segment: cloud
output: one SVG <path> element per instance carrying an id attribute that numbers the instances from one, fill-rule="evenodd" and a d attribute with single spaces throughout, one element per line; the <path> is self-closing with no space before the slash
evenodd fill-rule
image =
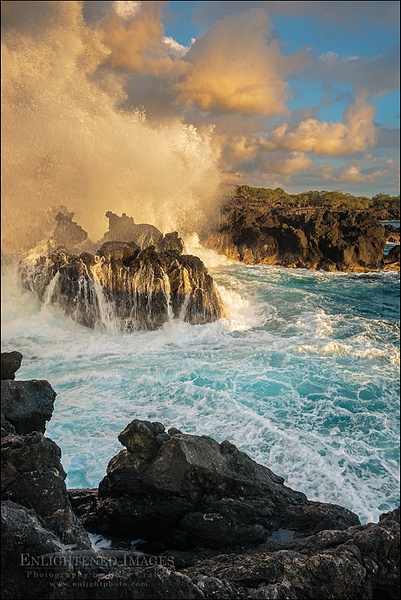
<path id="1" fill-rule="evenodd" d="M 161 19 L 164 2 L 149 2 L 116 2 L 112 4 L 118 5 L 116 10 L 107 13 L 101 24 L 104 43 L 111 50 L 106 63 L 113 68 L 119 68 L 131 70 L 134 72 L 158 75 L 173 71 L 176 65 L 168 51 L 169 46 L 164 41 L 164 30 Z"/>
<path id="2" fill-rule="evenodd" d="M 125 20 L 129 20 L 133 18 L 138 12 L 141 8 L 143 2 L 137 1 L 132 1 L 126 0 L 128 1 L 114 0 L 113 5 L 114 9 L 117 15 L 125 19 Z"/>
<path id="3" fill-rule="evenodd" d="M 272 30 L 271 21 L 264 10 L 253 10 L 244 15 L 229 17 L 215 23 L 202 38 L 198 38 L 184 59 L 190 68 L 177 82 L 178 99 L 186 108 L 194 107 L 202 111 L 207 111 L 261 115 L 281 115 L 287 113 L 286 102 L 289 97 L 289 85 L 284 79 L 302 63 L 301 55 L 285 56 L 281 51 L 278 41 L 271 36 Z"/>
<path id="4" fill-rule="evenodd" d="M 353 164 L 336 168 L 329 164 L 325 163 L 326 164 L 315 165 L 313 172 L 321 178 L 325 180 L 337 183 L 371 183 L 389 176 L 390 171 L 385 169 L 365 169 L 363 170 L 360 164 Z"/>
<path id="5" fill-rule="evenodd" d="M 380 126 L 378 129 L 378 137 L 377 146 L 380 148 L 399 148 L 400 140 L 400 128 Z"/>
<path id="6" fill-rule="evenodd" d="M 196 40 L 193 37 L 191 40 L 191 46 L 185 46 L 180 44 L 173 38 L 169 36 L 163 36 L 163 42 L 168 49 L 169 54 L 177 58 L 181 58 L 185 56 L 190 49 L 190 48 Z"/>
<path id="7" fill-rule="evenodd" d="M 269 174 L 269 176 L 284 175 L 288 175 L 302 171 L 310 167 L 313 163 L 312 159 L 302 152 L 270 152 L 262 151 L 256 156 L 255 163 L 259 169 Z"/>
<path id="8" fill-rule="evenodd" d="M 344 111 L 344 123 L 340 122 L 329 123 L 313 118 L 304 119 L 293 130 L 288 122 L 281 122 L 270 130 L 266 144 L 267 149 L 274 150 L 279 150 L 307 152 L 329 156 L 338 156 L 363 151 L 376 144 L 376 130 L 374 124 L 375 107 L 367 101 L 361 93 L 354 103 Z"/>
<path id="9" fill-rule="evenodd" d="M 399 88 L 400 78 L 399 48 L 391 48 L 386 54 L 374 56 L 364 60 L 358 56 L 348 56 L 342 57 L 336 52 L 332 51 L 318 55 L 309 49 L 308 60 L 304 64 L 304 68 L 300 74 L 301 77 L 326 82 L 344 82 L 350 84 L 355 89 L 365 89 L 370 97 L 385 95 L 388 92 Z"/>

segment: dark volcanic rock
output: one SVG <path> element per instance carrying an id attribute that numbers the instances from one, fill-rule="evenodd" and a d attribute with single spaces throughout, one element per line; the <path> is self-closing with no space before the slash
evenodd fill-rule
<path id="1" fill-rule="evenodd" d="M 104 242 L 97 252 L 97 255 L 105 258 L 109 261 L 117 261 L 125 264 L 128 263 L 138 256 L 140 252 L 140 247 L 134 242 L 124 242 L 112 241 L 112 242 Z"/>
<path id="2" fill-rule="evenodd" d="M 72 220 L 74 216 L 74 212 L 59 212 L 55 217 L 57 224 L 54 230 L 52 238 L 60 245 L 70 248 L 85 241 L 88 237 L 87 232 L 82 229 L 82 227 Z"/>
<path id="3" fill-rule="evenodd" d="M 2 500 L 7 500 L 18 503 L 34 511 L 41 518 L 47 529 L 56 535 L 64 544 L 73 544 L 80 548 L 90 547 L 89 539 L 81 524 L 71 508 L 64 480 L 66 476 L 60 462 L 61 452 L 58 446 L 52 441 L 39 432 L 33 432 L 26 435 L 9 434 L 2 438 L 1 457 L 2 472 L 1 487 Z"/>
<path id="4" fill-rule="evenodd" d="M 7 600 L 17 600 L 50 598 L 64 600 L 87 599 L 108 600 L 121 599 L 154 600 L 159 598 L 190 599 L 204 598 L 204 594 L 185 574 L 174 572 L 174 566 L 168 557 L 140 557 L 131 552 L 113 552 L 103 551 L 96 554 L 89 549 L 74 549 L 63 544 L 57 536 L 47 529 L 42 519 L 32 510 L 13 502 L 4 501 L 1 507 L 2 537 L 2 599 Z"/>
<path id="5" fill-rule="evenodd" d="M 14 426 L 17 432 L 23 434 L 35 431 L 45 432 L 45 423 L 50 420 L 52 415 L 56 394 L 48 382 L 43 380 L 23 381 L 16 381 L 9 380 L 1 382 L 2 410 L 6 419 Z"/>
<path id="6" fill-rule="evenodd" d="M 397 245 L 390 249 L 389 254 L 384 256 L 384 265 L 392 265 L 394 264 L 399 266 L 400 262 L 400 245 Z"/>
<path id="7" fill-rule="evenodd" d="M 317 600 L 328 598 L 335 600 L 356 600 L 362 598 L 374 600 L 394 599 L 399 597 L 400 556 L 399 541 L 400 533 L 399 509 L 381 516 L 379 523 L 350 527 L 342 531 L 325 530 L 302 541 L 288 544 L 276 549 L 266 550 L 262 547 L 241 555 L 221 555 L 196 563 L 183 571 L 205 594 L 207 598 L 227 598 Z"/>
<path id="8" fill-rule="evenodd" d="M 97 501 L 92 495 L 91 502 L 78 502 L 79 513 L 89 531 L 111 533 L 161 541 L 168 547 L 187 548 L 197 544 L 217 548 L 237 546 L 254 546 L 265 541 L 272 532 L 280 528 L 290 528 L 295 531 L 312 533 L 327 528 L 343 528 L 359 523 L 357 516 L 345 509 L 334 505 L 309 502 L 304 494 L 292 490 L 283 485 L 283 480 L 265 467 L 258 464 L 227 441 L 220 444 L 205 435 L 201 437 L 179 433 L 167 435 L 162 424 L 135 420 L 120 434 L 119 439 L 127 448 L 110 461 L 106 476 L 100 484 Z"/>
<path id="9" fill-rule="evenodd" d="M 373 215 L 366 212 L 323 210 L 303 211 L 279 209 L 264 206 L 259 202 L 248 202 L 244 199 L 234 198 L 223 210 L 222 222 L 219 230 L 208 234 L 203 240 L 207 245 L 233 258 L 248 263 L 280 264 L 289 267 L 343 271 L 365 271 L 380 268 L 383 257 L 386 234 L 384 229 Z"/>
<path id="10" fill-rule="evenodd" d="M 102 243 L 111 241 L 130 242 L 135 242 L 142 250 L 152 245 L 158 248 L 163 235 L 157 228 L 150 224 L 136 224 L 133 218 L 127 216 L 124 212 L 121 217 L 109 210 L 105 215 L 109 220 L 109 229 L 100 241 Z"/>
<path id="11" fill-rule="evenodd" d="M 1 353 L 1 380 L 8 380 L 6 379 L 14 380 L 16 371 L 20 368 L 22 360 L 22 354 L 16 351 L 8 352 Z"/>
<path id="12" fill-rule="evenodd" d="M 181 255 L 185 250 L 185 246 L 183 240 L 179 237 L 178 232 L 172 232 L 166 234 L 161 240 L 159 245 L 162 251 L 176 251 Z"/>
<path id="13" fill-rule="evenodd" d="M 221 302 L 213 282 L 204 265 L 197 257 L 184 255 L 180 256 L 177 251 L 165 251 L 158 253 L 152 245 L 139 253 L 137 243 L 107 242 L 101 246 L 96 256 L 86 252 L 79 256 L 71 254 L 62 248 L 37 261 L 36 265 L 21 263 L 21 278 L 24 286 L 36 292 L 42 301 L 56 302 L 77 322 L 90 327 L 100 326 L 107 327 L 111 324 L 121 329 L 156 329 L 174 317 L 193 324 L 202 324 L 215 321 L 222 316 Z"/>

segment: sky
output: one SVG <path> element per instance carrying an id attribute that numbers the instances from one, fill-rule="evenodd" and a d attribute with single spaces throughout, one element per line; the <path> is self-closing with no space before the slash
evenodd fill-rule
<path id="1" fill-rule="evenodd" d="M 208 215 L 215 202 L 215 191 L 222 183 L 280 188 L 292 193 L 313 190 L 337 190 L 371 197 L 380 192 L 399 195 L 399 2 L 231 2 L 37 1 L 2 2 L 2 174 L 3 208 L 14 222 L 36 205 L 64 203 L 80 214 L 82 225 L 104 232 L 106 210 L 125 211 L 167 230 L 208 204 Z M 93 207 L 97 208 L 102 218 L 95 224 Z"/>
<path id="2" fill-rule="evenodd" d="M 212 125 L 222 153 L 222 167 L 227 181 L 267 187 L 281 187 L 294 193 L 308 189 L 342 189 L 351 193 L 371 196 L 381 191 L 392 194 L 399 194 L 399 2 L 203 2 L 113 2 L 114 8 L 125 20 L 126 31 L 136 26 L 146 11 L 149 36 L 141 46 L 135 46 L 137 61 L 130 52 L 130 35 L 113 38 L 116 68 L 131 69 L 140 84 L 131 97 L 132 103 L 139 102 L 152 114 L 158 115 L 172 111 L 197 127 Z M 162 58 L 156 59 L 157 43 L 163 43 L 175 65 L 162 68 Z M 87 12 L 96 11 L 96 2 L 87 2 Z M 161 9 L 150 7 L 158 4 Z"/>

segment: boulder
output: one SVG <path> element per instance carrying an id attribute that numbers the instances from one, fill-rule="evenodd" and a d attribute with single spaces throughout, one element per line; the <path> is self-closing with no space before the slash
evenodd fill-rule
<path id="1" fill-rule="evenodd" d="M 45 432 L 45 423 L 51 419 L 53 411 L 56 394 L 48 382 L 44 380 L 20 381 L 6 380 L 1 382 L 2 410 L 6 419 L 14 426 L 17 432 L 23 434 L 35 431 Z"/>
<path id="2" fill-rule="evenodd" d="M 1 352 L 1 380 L 8 380 L 6 379 L 14 380 L 16 371 L 20 368 L 22 360 L 22 353 L 15 351 L 10 352 Z"/>
<path id="3" fill-rule="evenodd" d="M 275 531 L 281 528 L 290 528 L 294 531 L 311 534 L 326 528 L 345 528 L 359 523 L 358 517 L 350 511 L 334 505 L 309 502 L 304 494 L 292 490 L 284 485 L 282 479 L 226 441 L 219 444 L 210 437 L 166 432 L 162 423 L 135 420 L 120 434 L 119 440 L 126 448 L 110 461 L 106 476 L 100 484 L 97 498 L 93 496 L 85 503 L 81 498 L 76 507 L 87 529 L 108 535 L 112 533 L 158 541 L 170 548 L 190 548 L 199 544 L 213 548 L 225 548 L 237 546 L 251 547 L 263 543 Z"/>

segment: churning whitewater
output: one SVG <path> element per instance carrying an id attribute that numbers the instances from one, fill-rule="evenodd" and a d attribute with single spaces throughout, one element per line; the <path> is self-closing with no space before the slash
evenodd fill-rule
<path id="1" fill-rule="evenodd" d="M 214 323 L 196 326 L 171 318 L 160 330 L 128 332 L 91 330 L 72 321 L 56 304 L 42 303 L 31 293 L 21 289 L 11 271 L 3 276 L 2 350 L 19 350 L 24 356 L 18 379 L 48 379 L 57 393 L 54 415 L 45 433 L 61 446 L 68 487 L 96 487 L 104 475 L 107 463 L 121 448 L 116 436 L 134 418 L 161 422 L 189 433 L 209 435 L 220 441 L 227 439 L 286 479 L 286 484 L 313 499 L 340 504 L 356 512 L 363 521 L 374 520 L 398 502 L 399 299 L 399 277 L 398 273 L 338 274 L 275 267 L 240 265 L 199 247 L 195 238 L 186 241 L 187 249 L 202 258 L 218 286 L 226 316 Z"/>

